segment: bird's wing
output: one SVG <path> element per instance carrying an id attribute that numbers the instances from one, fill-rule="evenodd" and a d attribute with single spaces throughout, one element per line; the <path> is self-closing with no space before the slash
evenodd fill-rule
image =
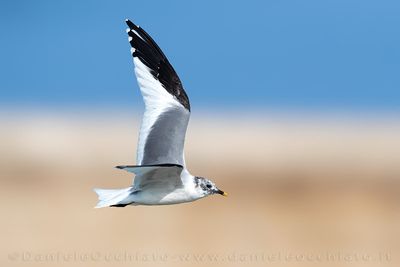
<path id="1" fill-rule="evenodd" d="M 137 78 L 138 82 L 145 104 L 145 110 L 139 134 L 139 140 L 137 150 L 137 165 L 149 165 L 169 163 L 172 164 L 185 165 L 183 153 L 185 136 L 190 114 L 190 104 L 181 82 L 177 74 L 162 51 L 150 36 L 141 28 L 128 20 L 125 21 L 129 27 L 127 30 Z"/>
<path id="2" fill-rule="evenodd" d="M 133 183 L 133 187 L 138 190 L 144 189 L 146 186 L 150 186 L 154 187 L 155 185 L 161 187 L 165 188 L 166 191 L 169 188 L 173 189 L 178 188 L 182 186 L 181 173 L 183 169 L 183 166 L 172 164 L 161 164 L 157 165 L 144 165 L 136 166 L 138 165 L 130 166 L 132 165 L 120 166 L 115 167 L 135 174 L 135 178 Z"/>

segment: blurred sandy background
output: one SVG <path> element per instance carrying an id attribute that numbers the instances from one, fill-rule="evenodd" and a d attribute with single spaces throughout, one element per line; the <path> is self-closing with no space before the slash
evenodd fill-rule
<path id="1" fill-rule="evenodd" d="M 113 168 L 116 164 L 134 164 L 138 125 L 130 116 L 118 114 L 99 115 L 35 114 L 3 114 L 1 115 L 0 154 L 1 255 L 0 266 L 211 266 L 254 266 L 398 266 L 400 249 L 400 121 L 394 117 L 373 119 L 321 117 L 302 119 L 292 116 L 279 116 L 250 119 L 243 117 L 219 117 L 193 116 L 188 130 L 186 148 L 187 163 L 192 173 L 212 178 L 221 188 L 230 194 L 228 198 L 214 196 L 192 203 L 172 206 L 93 209 L 97 199 L 92 187 L 114 188 L 125 187 L 131 182 L 131 174 Z"/>

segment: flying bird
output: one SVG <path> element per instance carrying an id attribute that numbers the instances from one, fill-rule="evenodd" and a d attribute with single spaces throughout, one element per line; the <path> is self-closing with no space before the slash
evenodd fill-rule
<path id="1" fill-rule="evenodd" d="M 183 203 L 197 200 L 215 194 L 228 195 L 208 179 L 190 174 L 186 168 L 184 154 L 184 141 L 191 111 L 189 99 L 177 74 L 162 51 L 152 38 L 141 28 L 126 19 L 128 39 L 131 46 L 131 54 L 133 58 L 135 73 L 145 105 L 145 110 L 140 129 L 137 150 L 137 165 L 125 165 L 115 167 L 135 174 L 133 184 L 129 187 L 122 189 L 94 189 L 98 196 L 99 200 L 96 208 L 109 207 L 124 207 L 128 205 L 162 205 Z"/>

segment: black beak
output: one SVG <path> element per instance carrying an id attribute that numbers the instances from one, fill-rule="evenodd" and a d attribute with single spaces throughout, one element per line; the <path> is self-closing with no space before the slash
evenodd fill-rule
<path id="1" fill-rule="evenodd" d="M 222 195 L 223 196 L 227 196 L 228 194 L 227 193 L 223 191 L 218 189 L 216 192 L 218 194 Z"/>

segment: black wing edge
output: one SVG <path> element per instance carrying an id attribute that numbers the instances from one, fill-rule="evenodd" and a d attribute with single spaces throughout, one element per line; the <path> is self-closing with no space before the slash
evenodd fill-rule
<path id="1" fill-rule="evenodd" d="M 168 164 L 162 164 L 146 165 L 121 165 L 114 167 L 119 169 L 132 168 L 149 167 L 176 167 L 183 168 L 183 166 L 178 164 L 172 164 L 166 163 Z"/>
<path id="2" fill-rule="evenodd" d="M 133 49 L 132 56 L 139 58 L 141 62 L 147 66 L 155 79 L 160 81 L 164 88 L 171 94 L 190 112 L 190 104 L 189 99 L 176 72 L 160 48 L 152 38 L 140 27 L 136 25 L 130 20 L 126 19 L 126 23 L 129 28 L 127 32 L 130 38 L 130 44 Z"/>

